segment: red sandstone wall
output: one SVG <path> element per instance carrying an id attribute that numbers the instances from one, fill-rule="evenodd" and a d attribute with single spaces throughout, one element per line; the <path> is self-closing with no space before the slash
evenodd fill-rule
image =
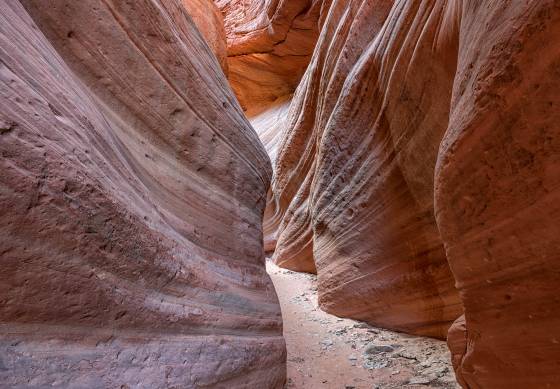
<path id="1" fill-rule="evenodd" d="M 237 103 L 215 58 L 177 0 L 100 1 L 30 0 L 19 2 L 12 0 L 0 2 L 0 172 L 0 301 L 0 387 L 79 387 L 282 387 L 285 377 L 285 352 L 278 301 L 263 264 L 262 215 L 271 172 L 268 157 Z"/>
<path id="2" fill-rule="evenodd" d="M 226 75 L 228 74 L 226 35 L 224 25 L 223 17 L 213 0 L 182 0 L 182 3 L 195 23 L 198 29 L 218 59 L 223 70 Z"/>
<path id="3" fill-rule="evenodd" d="M 436 177 L 436 211 L 438 223 L 446 248 L 447 256 L 465 307 L 466 334 L 455 328 L 449 339 L 458 375 L 466 388 L 556 388 L 560 381 L 560 298 L 558 294 L 560 278 L 560 99 L 558 92 L 560 81 L 560 7 L 557 1 L 516 2 L 506 1 L 479 2 L 465 1 L 462 9 L 458 68 L 454 83 L 449 126 L 440 147 Z"/>

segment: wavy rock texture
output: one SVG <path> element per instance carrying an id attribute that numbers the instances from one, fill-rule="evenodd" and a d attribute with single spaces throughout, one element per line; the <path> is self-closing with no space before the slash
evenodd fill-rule
<path id="1" fill-rule="evenodd" d="M 223 17 L 216 4 L 211 0 L 182 0 L 182 3 L 187 10 L 197 27 L 216 56 L 225 74 L 228 75 L 226 35 L 224 25 Z"/>
<path id="2" fill-rule="evenodd" d="M 214 0 L 223 14 L 227 39 L 227 45 L 229 73 L 229 81 L 241 105 L 248 115 L 252 116 L 261 112 L 279 98 L 293 93 L 306 69 L 315 45 L 319 31 L 319 20 L 322 8 L 331 0 Z"/>
<path id="3" fill-rule="evenodd" d="M 266 153 L 235 100 L 215 58 L 177 0 L 102 1 L 36 0 L 17 1 L 0 2 L 0 87 L 2 110 L 0 118 L 0 248 L 2 267 L 0 274 L 0 382 L 7 387 L 224 387 L 282 388 L 285 377 L 285 350 L 279 305 L 271 282 L 264 269 L 261 222 L 271 170 Z"/>
<path id="4" fill-rule="evenodd" d="M 448 335 L 460 383 L 469 388 L 534 388 L 557 386 L 560 356 L 559 241 L 560 120 L 558 107 L 560 15 L 559 2 L 460 1 L 428 0 L 364 1 L 334 1 L 324 23 L 312 60 L 279 127 L 283 130 L 275 161 L 275 170 L 265 224 L 278 226 L 275 262 L 287 269 L 318 272 L 320 305 L 329 312 L 412 333 L 444 337 L 451 323 L 465 311 Z"/>
<path id="5" fill-rule="evenodd" d="M 272 191 L 281 216 L 275 259 L 279 265 L 296 270 L 312 271 L 316 265 L 319 278 L 319 297 L 322 308 L 332 313 L 368 321 L 387 328 L 444 338 L 449 325 L 463 312 L 434 218 L 433 197 L 433 175 L 440 141 L 446 129 L 458 48 L 456 10 L 451 3 L 443 1 L 350 1 L 335 1 L 329 11 L 311 63 L 294 96 L 287 118 L 287 124 L 276 162 Z"/>
<path id="6" fill-rule="evenodd" d="M 534 2 L 513 2 L 507 1 L 465 2 L 461 22 L 459 63 L 455 81 L 449 127 L 441 145 L 436 176 L 436 205 L 438 224 L 445 242 L 448 258 L 464 303 L 466 332 L 463 336 L 463 345 L 454 351 L 458 376 L 470 388 L 556 388 L 560 381 L 560 298 L 557 291 L 560 281 L 560 98 L 560 5 L 556 0 Z M 450 332 L 450 341 L 459 343 L 460 334 Z"/>

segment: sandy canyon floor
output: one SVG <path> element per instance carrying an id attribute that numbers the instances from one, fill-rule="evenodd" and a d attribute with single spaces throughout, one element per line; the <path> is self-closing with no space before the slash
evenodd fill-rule
<path id="1" fill-rule="evenodd" d="M 282 269 L 267 260 L 267 269 L 274 283 L 280 301 L 284 323 L 284 334 L 287 345 L 287 388 L 302 389 L 329 388 L 338 389 L 411 388 L 459 388 L 455 380 L 445 342 L 427 338 L 413 336 L 373 327 L 361 322 L 337 317 L 326 313 L 318 308 L 317 299 L 316 276 Z"/>

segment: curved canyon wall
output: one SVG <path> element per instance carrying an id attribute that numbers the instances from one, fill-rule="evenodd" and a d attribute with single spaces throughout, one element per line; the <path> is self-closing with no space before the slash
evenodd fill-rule
<path id="1" fill-rule="evenodd" d="M 560 381 L 560 298 L 557 293 L 560 282 L 560 95 L 560 3 L 546 0 L 533 2 L 510 1 L 464 2 L 461 19 L 459 62 L 454 84 L 449 125 L 440 147 L 437 167 L 435 192 L 437 221 L 446 247 L 447 256 L 465 307 L 465 315 L 450 332 L 449 340 L 458 377 L 466 388 L 556 388 Z"/>
<path id="2" fill-rule="evenodd" d="M 458 48 L 456 14 L 453 4 L 443 1 L 370 2 L 364 1 L 334 1 L 327 16 L 310 65 L 292 100 L 275 164 L 275 174 L 272 185 L 273 203 L 279 206 L 275 213 L 281 215 L 274 258 L 279 265 L 295 270 L 317 271 L 319 282 L 319 301 L 324 310 L 342 316 L 348 316 L 402 331 L 444 338 L 448 327 L 463 311 L 434 217 L 433 178 L 439 143 L 446 129 Z"/>
<path id="3" fill-rule="evenodd" d="M 0 76 L 2 107 L 0 114 L 0 254 L 4 271 L 0 272 L 0 381 L 12 387 L 78 386 L 91 387 L 282 387 L 285 377 L 285 353 L 279 304 L 262 262 L 265 249 L 281 267 L 318 274 L 319 303 L 326 311 L 412 334 L 447 338 L 459 383 L 466 388 L 554 388 L 560 379 L 560 298 L 556 295 L 560 279 L 560 103 L 556 91 L 560 82 L 560 8 L 555 0 L 524 2 L 501 0 L 214 0 L 142 0 L 134 1 L 8 0 L 0 4 Z M 263 148 L 224 77 L 227 71 L 232 88 L 264 144 Z M 275 168 L 270 188 L 271 172 L 267 151 Z"/>
<path id="4" fill-rule="evenodd" d="M 140 0 L 134 1 L 8 0 L 0 3 L 0 89 L 2 105 L 0 120 L 0 249 L 2 264 L 0 275 L 0 382 L 9 387 L 237 387 L 280 388 L 285 381 L 285 349 L 279 305 L 271 282 L 264 269 L 261 222 L 271 170 L 264 148 L 244 117 L 213 54 L 178 0 Z"/>
<path id="5" fill-rule="evenodd" d="M 446 0 L 373 1 L 333 1 L 325 15 L 312 59 L 291 101 L 280 117 L 271 109 L 251 120 L 273 157 L 274 175 L 264 224 L 270 250 L 275 246 L 274 259 L 279 265 L 293 270 L 318 272 L 320 307 L 336 315 L 353 317 L 396 330 L 444 338 L 452 322 L 457 319 L 448 337 L 459 382 L 469 388 L 504 388 L 555 387 L 558 381 L 560 310 L 556 289 L 559 284 L 559 254 L 560 188 L 558 99 L 553 91 L 559 84 L 560 9 L 555 1 L 530 2 Z"/>

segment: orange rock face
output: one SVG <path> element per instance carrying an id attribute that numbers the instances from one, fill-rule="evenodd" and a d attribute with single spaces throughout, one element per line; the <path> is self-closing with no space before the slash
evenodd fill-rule
<path id="1" fill-rule="evenodd" d="M 228 72 L 227 57 L 227 51 L 226 36 L 224 26 L 223 17 L 213 0 L 182 0 L 182 3 L 193 20 L 197 27 L 216 56 L 226 76 Z"/>
<path id="2" fill-rule="evenodd" d="M 253 116 L 272 104 L 276 99 L 292 93 L 298 84 L 309 62 L 317 38 L 319 18 L 324 4 L 330 2 L 323 0 L 288 0 L 276 1 L 254 0 L 214 0 L 223 14 L 227 38 L 227 45 L 229 73 L 229 81 L 241 105 L 248 115 Z"/>
<path id="3" fill-rule="evenodd" d="M 451 355 L 452 363 L 457 381 L 463 388 L 469 388 L 468 384 L 464 380 L 461 367 L 463 358 L 466 352 L 467 346 L 467 340 L 466 329 L 465 316 L 461 315 L 451 326 L 448 332 L 447 342 Z"/>
<path id="4" fill-rule="evenodd" d="M 285 353 L 279 304 L 263 263 L 262 217 L 271 171 L 266 153 L 241 111 L 216 60 L 177 0 L 98 1 L 40 0 L 0 2 L 0 237 L 0 387 L 228 387 L 281 388 L 285 378 Z"/>

